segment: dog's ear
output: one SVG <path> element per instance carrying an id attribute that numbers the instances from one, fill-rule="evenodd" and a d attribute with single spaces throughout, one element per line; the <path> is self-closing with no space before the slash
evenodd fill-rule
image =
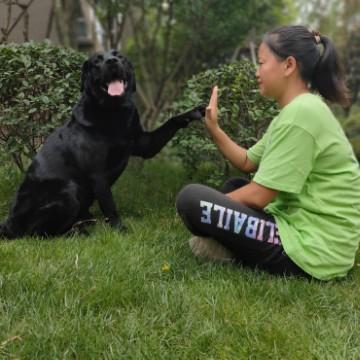
<path id="1" fill-rule="evenodd" d="M 85 84 L 87 75 L 88 74 L 90 65 L 89 60 L 88 60 L 84 62 L 82 67 L 81 80 L 80 91 L 83 92 L 85 88 Z"/>
<path id="2" fill-rule="evenodd" d="M 135 93 L 136 91 L 136 81 L 135 72 L 133 71 L 132 81 L 131 88 L 132 92 Z"/>

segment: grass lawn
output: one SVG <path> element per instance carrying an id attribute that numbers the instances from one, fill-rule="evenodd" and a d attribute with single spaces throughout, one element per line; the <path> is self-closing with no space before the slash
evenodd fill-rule
<path id="1" fill-rule="evenodd" d="M 177 217 L 174 205 L 176 193 L 188 181 L 181 169 L 160 159 L 147 161 L 142 170 L 132 165 L 114 187 L 115 197 L 128 231 L 120 234 L 101 223 L 92 228 L 90 237 L 57 238 L 52 240 L 26 239 L 0 243 L 0 359 L 255 359 L 360 359 L 360 255 L 354 268 L 346 280 L 323 283 L 299 279 L 275 277 L 259 271 L 255 272 L 232 265 L 224 265 L 201 261 L 194 259 L 187 245 L 189 234 Z M 0 204 L 1 218 L 5 215 L 17 181 L 3 169 L 0 184 Z"/>

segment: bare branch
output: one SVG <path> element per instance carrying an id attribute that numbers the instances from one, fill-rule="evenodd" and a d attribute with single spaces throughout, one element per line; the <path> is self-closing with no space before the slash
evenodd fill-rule
<path id="1" fill-rule="evenodd" d="M 166 82 L 167 74 L 168 62 L 168 58 L 171 40 L 172 25 L 173 17 L 173 3 L 171 0 L 169 3 L 169 11 L 166 28 L 165 37 L 165 42 L 163 51 L 162 68 L 163 72 L 161 78 L 160 84 L 157 95 L 156 96 L 156 100 L 154 101 L 158 102 L 159 98 L 161 98 L 162 92 L 164 88 Z"/>
<path id="2" fill-rule="evenodd" d="M 151 107 L 155 106 L 152 98 L 151 97 L 152 92 L 149 86 L 149 76 L 150 72 L 146 64 L 145 57 L 143 51 L 143 44 L 142 44 L 140 39 L 139 32 L 138 23 L 135 23 L 134 15 L 131 9 L 131 7 L 129 11 L 129 16 L 130 22 L 132 26 L 134 37 L 134 39 L 136 46 L 138 50 L 138 57 L 139 63 L 144 80 L 143 85 L 144 83 L 144 92 L 146 92 L 148 101 Z"/>
<path id="3" fill-rule="evenodd" d="M 24 15 L 24 29 L 23 31 L 24 41 L 27 42 L 29 41 L 29 14 L 26 8 Z"/>
<path id="4" fill-rule="evenodd" d="M 3 36 L 0 41 L 0 43 L 3 43 L 7 41 L 9 36 L 14 29 L 23 17 L 26 16 L 27 12 L 29 8 L 32 4 L 34 0 L 29 0 L 28 4 L 23 4 L 18 1 L 7 1 L 3 2 L 8 6 L 7 24 L 6 28 L 2 28 L 1 31 L 3 35 Z M 14 5 L 19 7 L 21 10 L 20 14 L 17 17 L 11 25 L 10 26 L 11 21 L 12 9 L 11 9 Z M 25 26 L 28 26 L 28 20 L 25 20 Z M 24 35 L 26 34 L 24 31 Z M 28 30 L 23 30 L 26 31 Z"/>
<path id="5" fill-rule="evenodd" d="M 52 0 L 51 10 L 50 11 L 48 23 L 46 32 L 45 37 L 46 39 L 50 38 L 53 25 L 55 12 L 55 0 Z"/>
<path id="6" fill-rule="evenodd" d="M 131 0 L 128 0 L 126 4 L 123 12 L 122 15 L 121 23 L 119 24 L 119 28 L 116 34 L 116 38 L 115 43 L 116 41 L 116 47 L 118 48 L 121 42 L 125 27 L 125 24 L 127 20 L 128 14 L 130 8 Z"/>
<path id="7" fill-rule="evenodd" d="M 152 54 L 154 54 L 154 50 L 156 45 L 156 41 L 159 31 L 161 27 L 162 13 L 162 6 L 160 1 L 157 7 L 157 9 L 156 24 L 152 34 L 151 39 L 149 43 L 149 52 Z"/>

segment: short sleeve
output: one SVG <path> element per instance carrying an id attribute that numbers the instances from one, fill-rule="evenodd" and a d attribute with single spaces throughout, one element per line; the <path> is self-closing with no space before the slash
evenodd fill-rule
<path id="1" fill-rule="evenodd" d="M 284 125 L 273 128 L 266 145 L 258 170 L 254 176 L 253 181 L 261 185 L 280 191 L 294 193 L 300 193 L 313 167 L 315 157 L 316 145 L 315 140 L 312 135 L 300 127 L 295 125 Z"/>
<path id="2" fill-rule="evenodd" d="M 261 139 L 255 144 L 247 150 L 247 155 L 250 160 L 257 165 L 259 165 L 260 162 L 265 148 L 267 134 L 265 131 L 265 133 Z"/>

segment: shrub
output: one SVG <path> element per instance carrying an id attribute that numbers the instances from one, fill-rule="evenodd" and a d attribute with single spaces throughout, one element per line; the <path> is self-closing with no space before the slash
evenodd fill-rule
<path id="1" fill-rule="evenodd" d="M 353 147 L 356 155 L 360 161 L 360 105 L 356 104 L 352 106 L 350 114 L 346 117 L 337 116 L 339 119 L 349 140 Z"/>
<path id="2" fill-rule="evenodd" d="M 243 61 L 227 65 L 198 74 L 188 81 L 182 97 L 171 107 L 174 114 L 184 111 L 200 104 L 207 104 L 210 96 L 212 87 L 216 84 L 219 86 L 218 115 L 220 125 L 229 136 L 240 145 L 247 148 L 254 144 L 262 135 L 272 118 L 278 114 L 275 103 L 260 96 L 255 74 L 255 68 L 249 61 Z M 181 158 L 191 177 L 213 186 L 217 186 L 234 171 L 227 160 L 223 157 L 210 138 L 203 123 L 192 123 L 187 130 L 179 133 L 174 139 L 172 143 L 175 154 Z"/>
<path id="3" fill-rule="evenodd" d="M 53 46 L 49 42 L 37 43 L 32 42 L 21 44 L 9 44 L 0 46 L 0 146 L 23 172 L 27 160 L 33 157 L 39 147 L 50 132 L 69 117 L 71 110 L 79 95 L 80 86 L 81 66 L 86 56 L 73 50 Z"/>

